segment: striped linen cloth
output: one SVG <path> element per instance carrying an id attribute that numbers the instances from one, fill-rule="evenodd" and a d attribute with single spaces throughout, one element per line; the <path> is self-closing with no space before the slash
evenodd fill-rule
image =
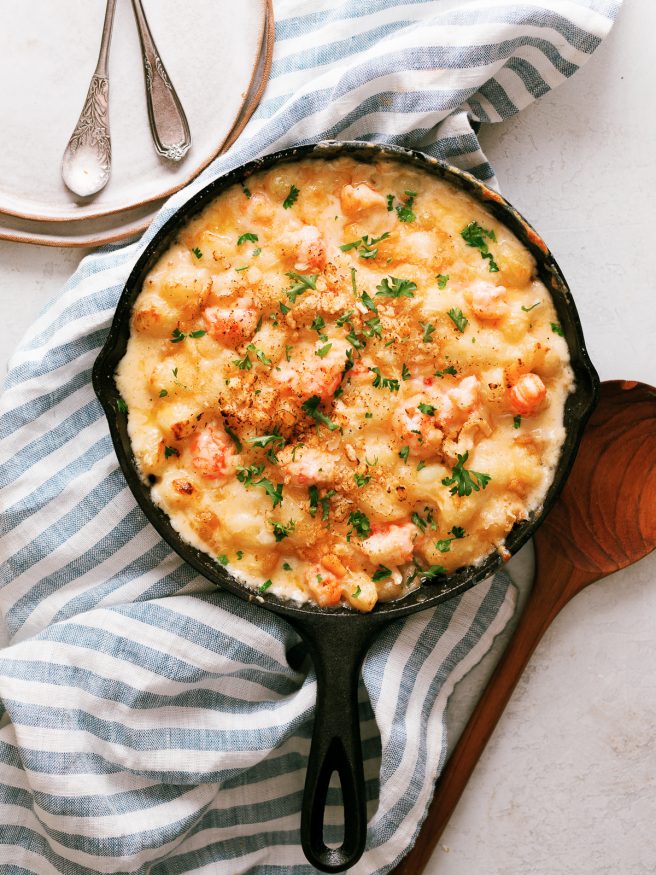
<path id="1" fill-rule="evenodd" d="M 42 875 L 96 873 L 310 873 L 299 844 L 300 809 L 315 695 L 315 678 L 290 627 L 273 615 L 216 590 L 172 553 L 142 516 L 118 469 L 103 415 L 90 386 L 90 373 L 126 277 L 147 242 L 180 205 L 209 180 L 255 156 L 289 145 L 328 138 L 380 140 L 416 147 L 495 182 L 471 123 L 504 120 L 575 73 L 607 34 L 620 5 L 612 0 L 542 0 L 538 2 L 452 2 L 405 0 L 276 0 L 276 44 L 271 79 L 261 104 L 238 142 L 193 184 L 169 200 L 142 239 L 128 246 L 105 248 L 86 258 L 68 284 L 32 327 L 12 362 L 0 408 L 0 608 L 4 621 L 0 666 L 0 824 L 0 871 Z M 366 854 L 352 872 L 364 875 L 389 871 L 415 839 L 445 755 L 444 709 L 455 683 L 480 659 L 513 612 L 513 586 L 502 572 L 457 599 L 389 627 L 371 649 L 362 671 L 361 716 L 370 819 Z M 327 832 L 336 838 L 340 818 L 337 792 L 331 791 Z"/>

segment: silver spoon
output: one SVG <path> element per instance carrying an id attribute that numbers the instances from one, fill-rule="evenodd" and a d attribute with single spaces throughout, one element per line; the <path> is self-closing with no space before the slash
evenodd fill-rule
<path id="1" fill-rule="evenodd" d="M 131 0 L 140 36 L 144 69 L 148 112 L 152 135 L 157 152 L 163 157 L 173 161 L 180 161 L 187 153 L 191 145 L 191 136 L 185 113 L 161 59 L 149 28 L 142 5 L 140 0 Z"/>
<path id="2" fill-rule="evenodd" d="M 116 0 L 107 0 L 101 43 L 96 68 L 92 77 L 82 111 L 64 153 L 62 163 L 62 178 L 67 187 L 74 193 L 82 197 L 88 197 L 95 194 L 105 187 L 109 179 L 111 171 L 111 150 L 108 108 L 109 84 L 107 64 Z"/>

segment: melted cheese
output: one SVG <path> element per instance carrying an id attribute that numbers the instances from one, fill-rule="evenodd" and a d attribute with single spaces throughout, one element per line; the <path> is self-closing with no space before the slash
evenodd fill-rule
<path id="1" fill-rule="evenodd" d="M 129 432 L 142 478 L 152 483 L 152 495 L 184 538 L 224 564 L 246 584 L 290 598 L 371 610 L 377 600 L 399 597 L 418 584 L 420 570 L 447 571 L 478 563 L 502 545 L 511 527 L 541 506 L 564 440 L 563 409 L 573 383 L 565 340 L 551 327 L 558 321 L 549 292 L 536 277 L 533 257 L 514 235 L 470 196 L 420 171 L 388 160 L 371 165 L 343 158 L 286 164 L 251 176 L 247 188 L 229 188 L 190 222 L 148 276 L 134 307 L 128 349 L 117 371 L 117 384 L 129 408 Z"/>

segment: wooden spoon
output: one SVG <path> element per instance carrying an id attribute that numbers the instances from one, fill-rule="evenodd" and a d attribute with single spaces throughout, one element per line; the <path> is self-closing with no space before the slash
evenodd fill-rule
<path id="1" fill-rule="evenodd" d="M 656 547 L 656 389 L 638 382 L 612 381 L 602 383 L 600 401 L 589 422 L 571 472 L 560 497 L 534 537 L 536 556 L 535 580 L 520 622 L 436 784 L 434 797 L 416 843 L 404 860 L 393 870 L 394 875 L 417 875 L 424 869 L 522 673 L 545 631 L 566 603 L 589 584 L 638 561 Z"/>

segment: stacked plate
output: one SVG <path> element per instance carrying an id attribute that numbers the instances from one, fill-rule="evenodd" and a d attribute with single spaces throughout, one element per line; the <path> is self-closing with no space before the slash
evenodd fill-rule
<path id="1" fill-rule="evenodd" d="M 97 57 L 105 9 L 105 0 L 3 0 L 0 8 L 0 104 L 3 132 L 0 154 L 0 238 L 56 246 L 93 246 L 126 238 L 144 230 L 165 198 L 185 185 L 236 138 L 259 102 L 270 71 L 273 42 L 273 17 L 270 0 L 242 0 L 237 4 L 203 0 L 143 0 L 150 27 L 165 65 L 184 108 L 191 130 L 192 148 L 179 164 L 159 157 L 150 136 L 138 32 L 129 0 L 117 3 L 109 60 L 109 105 L 112 148 L 112 176 L 106 188 L 90 199 L 81 199 L 69 192 L 61 178 L 61 159 L 82 107 Z"/>

